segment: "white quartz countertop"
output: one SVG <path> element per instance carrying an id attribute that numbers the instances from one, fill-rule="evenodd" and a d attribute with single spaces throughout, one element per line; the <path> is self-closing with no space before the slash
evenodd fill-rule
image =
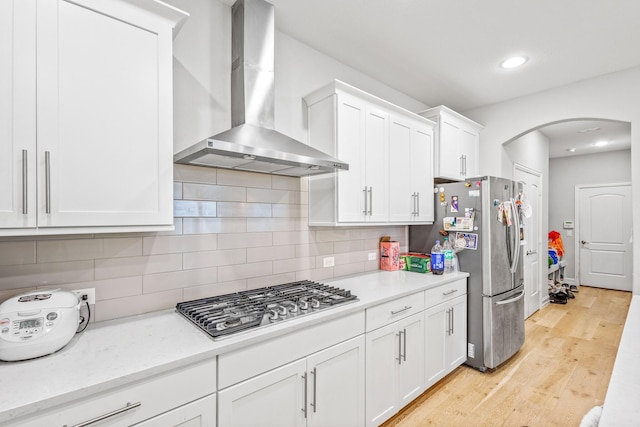
<path id="1" fill-rule="evenodd" d="M 377 271 L 360 275 L 324 281 L 329 284 L 350 290 L 358 297 L 358 301 L 216 341 L 173 310 L 167 310 L 144 315 L 92 324 L 83 333 L 76 335 L 66 347 L 54 354 L 22 362 L 0 362 L 0 388 L 2 395 L 0 402 L 0 423 L 39 411 L 68 403 L 74 400 L 177 368 L 302 328 L 365 309 L 381 303 L 467 277 L 468 273 L 456 273 L 439 276 L 402 271 Z"/>
<path id="2" fill-rule="evenodd" d="M 640 381 L 640 365 L 637 360 L 640 353 L 640 301 L 640 296 L 633 296 L 626 319 L 612 374 L 608 388 L 600 420 L 598 425 L 602 427 L 615 426 L 636 426 L 640 424 L 640 407 L 639 403 Z"/>

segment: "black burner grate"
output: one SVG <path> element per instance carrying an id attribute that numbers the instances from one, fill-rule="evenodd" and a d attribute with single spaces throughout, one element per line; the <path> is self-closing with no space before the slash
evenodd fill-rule
<path id="1" fill-rule="evenodd" d="M 242 331 L 297 317 L 348 302 L 356 301 L 357 297 L 352 295 L 350 291 L 310 281 L 300 281 L 252 290 L 183 302 L 176 305 L 177 311 L 215 339 L 220 338 Z"/>

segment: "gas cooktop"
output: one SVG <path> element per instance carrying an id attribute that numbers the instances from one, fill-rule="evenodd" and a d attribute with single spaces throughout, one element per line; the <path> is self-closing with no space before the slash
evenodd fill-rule
<path id="1" fill-rule="evenodd" d="M 300 281 L 252 290 L 183 302 L 176 304 L 176 311 L 192 322 L 216 340 L 226 337 L 232 334 L 288 320 L 347 303 L 357 301 L 357 297 L 346 290 L 310 281 Z"/>

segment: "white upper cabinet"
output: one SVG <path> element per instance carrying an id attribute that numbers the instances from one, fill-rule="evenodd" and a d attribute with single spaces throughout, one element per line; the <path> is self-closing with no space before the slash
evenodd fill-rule
<path id="1" fill-rule="evenodd" d="M 349 170 L 335 173 L 309 177 L 309 224 L 314 226 L 365 225 L 396 223 L 431 223 L 433 219 L 433 196 L 430 192 L 433 187 L 433 123 L 417 115 L 337 80 L 304 98 L 308 108 L 309 144 L 349 164 Z"/>
<path id="2" fill-rule="evenodd" d="M 36 226 L 36 195 L 35 174 L 36 158 L 35 154 L 36 140 L 36 39 L 36 0 L 5 0 L 0 3 L 0 79 L 0 155 L 0 227 L 9 227 L 32 228 Z"/>
<path id="3" fill-rule="evenodd" d="M 2 3 L 2 8 L 14 8 L 14 14 L 0 18 L 8 21 L 0 31 L 13 33 L 10 39 L 3 37 L 0 43 L 0 54 L 9 61 L 2 61 L 2 74 L 11 71 L 15 82 L 8 83 L 4 78 L 1 84 L 13 89 L 12 98 L 0 105 L 0 122 L 13 127 L 13 135 L 2 135 L 0 145 L 7 168 L 0 189 L 1 215 L 13 214 L 0 224 L 0 235 L 157 230 L 170 228 L 173 224 L 172 189 L 173 148 L 172 133 L 172 44 L 174 28 L 187 14 L 154 1 L 109 1 L 83 0 L 17 1 Z"/>
<path id="4" fill-rule="evenodd" d="M 479 175 L 479 135 L 483 126 L 444 106 L 439 106 L 419 113 L 420 115 L 437 123 L 435 131 L 435 160 L 434 164 L 436 177 L 453 180 L 462 180 Z"/>
<path id="5" fill-rule="evenodd" d="M 389 157 L 390 170 L 394 172 L 389 174 L 389 196 L 390 222 L 407 223 L 432 223 L 434 218 L 433 175 L 433 143 L 433 130 L 431 126 L 408 117 L 393 115 L 390 120 Z"/>

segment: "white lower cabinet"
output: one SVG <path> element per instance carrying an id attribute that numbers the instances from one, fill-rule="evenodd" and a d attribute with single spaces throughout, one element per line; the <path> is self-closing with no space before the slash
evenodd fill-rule
<path id="1" fill-rule="evenodd" d="M 424 391 L 424 314 L 420 312 L 370 332 L 366 333 L 366 377 L 367 383 L 366 404 L 367 426 L 377 426 L 392 416 Z"/>
<path id="2" fill-rule="evenodd" d="M 464 283 L 458 284 L 457 289 L 449 289 L 437 290 L 442 294 L 451 293 L 444 296 L 446 302 L 440 303 L 427 308 L 425 312 L 425 387 L 428 388 L 466 361 L 467 326 L 467 301 L 466 290 L 466 280 Z M 453 296 L 455 290 L 458 296 Z"/>
<path id="3" fill-rule="evenodd" d="M 272 370 L 230 387 L 219 392 L 218 409 L 218 419 L 220 427 L 237 426 L 312 426 L 362 426 L 364 422 L 365 387 L 364 383 L 365 351 L 364 336 L 359 336 L 278 368 Z"/>
<path id="4" fill-rule="evenodd" d="M 215 427 L 216 395 L 216 359 L 208 360 L 107 391 L 86 396 L 70 403 L 4 424 L 3 427 L 83 426 L 99 426 L 120 427 L 136 425 L 151 426 L 200 426 Z"/>

